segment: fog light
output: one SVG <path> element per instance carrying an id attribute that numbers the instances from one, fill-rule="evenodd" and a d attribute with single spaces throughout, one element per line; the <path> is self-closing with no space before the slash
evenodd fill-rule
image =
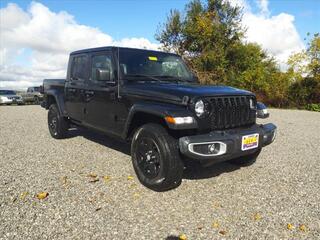
<path id="1" fill-rule="evenodd" d="M 212 145 L 208 145 L 208 149 L 209 153 L 214 153 L 216 148 L 215 149 L 215 144 L 210 144 Z"/>
<path id="2" fill-rule="evenodd" d="M 216 156 L 220 155 L 225 154 L 227 150 L 227 146 L 225 143 L 218 141 L 214 142 L 190 143 L 188 146 L 188 150 L 192 153 L 202 156 Z"/>

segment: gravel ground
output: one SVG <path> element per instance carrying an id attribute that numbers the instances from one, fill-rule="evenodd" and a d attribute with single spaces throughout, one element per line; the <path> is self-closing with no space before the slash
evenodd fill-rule
<path id="1" fill-rule="evenodd" d="M 182 183 L 177 189 L 162 193 L 153 192 L 143 187 L 136 178 L 131 164 L 127 146 L 104 136 L 78 130 L 72 131 L 70 138 L 63 140 L 55 140 L 50 137 L 46 123 L 47 112 L 38 106 L 0 106 L 0 239 L 167 239 L 178 239 L 178 235 L 185 234 L 188 239 L 320 239 L 320 146 L 320 113 L 291 110 L 271 110 L 271 117 L 263 122 L 274 122 L 278 127 L 278 136 L 273 145 L 264 148 L 256 163 L 248 167 L 237 168 L 227 163 L 223 163 L 204 169 L 187 169 Z M 36 194 L 43 191 L 50 193 L 44 200 L 37 199 Z"/>

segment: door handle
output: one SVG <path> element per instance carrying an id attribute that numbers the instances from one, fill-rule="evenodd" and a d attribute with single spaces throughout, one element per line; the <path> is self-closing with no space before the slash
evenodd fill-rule
<path id="1" fill-rule="evenodd" d="M 88 95 L 94 95 L 94 91 L 86 91 L 84 92 Z"/>
<path id="2" fill-rule="evenodd" d="M 76 93 L 76 89 L 72 88 L 68 88 L 68 92 L 74 93 L 75 91 Z"/>

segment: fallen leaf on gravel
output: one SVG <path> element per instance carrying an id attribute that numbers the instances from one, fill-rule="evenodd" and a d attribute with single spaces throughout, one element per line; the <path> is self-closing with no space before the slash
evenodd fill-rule
<path id="1" fill-rule="evenodd" d="M 24 192 L 20 194 L 20 199 L 23 200 L 26 198 L 29 193 L 30 192 Z"/>
<path id="2" fill-rule="evenodd" d="M 139 198 L 140 196 L 140 194 L 136 192 L 137 193 L 134 193 L 133 197 L 135 198 Z"/>
<path id="3" fill-rule="evenodd" d="M 103 178 L 107 183 L 109 181 L 111 177 L 109 176 L 104 176 Z"/>
<path id="4" fill-rule="evenodd" d="M 129 180 L 133 180 L 135 178 L 132 176 L 128 176 L 127 179 Z"/>
<path id="5" fill-rule="evenodd" d="M 92 179 L 88 182 L 92 183 L 97 182 L 100 180 L 97 178 L 93 179 Z"/>
<path id="6" fill-rule="evenodd" d="M 91 173 L 86 176 L 93 178 L 97 178 L 97 174 L 93 173 Z"/>
<path id="7" fill-rule="evenodd" d="M 258 213 L 257 212 L 254 216 L 254 220 L 256 221 L 260 221 L 262 218 L 262 216 Z"/>
<path id="8" fill-rule="evenodd" d="M 97 211 L 98 211 L 102 209 L 103 208 L 99 207 L 94 210 Z"/>
<path id="9" fill-rule="evenodd" d="M 227 232 L 225 230 L 221 230 L 220 229 L 219 234 L 224 235 L 226 235 Z"/>
<path id="10" fill-rule="evenodd" d="M 218 209 L 216 208 L 221 208 L 222 207 L 220 203 L 216 202 L 213 203 L 213 208 Z"/>
<path id="11" fill-rule="evenodd" d="M 307 231 L 307 227 L 303 224 L 300 224 L 299 226 L 299 230 L 305 232 Z"/>
<path id="12" fill-rule="evenodd" d="M 48 192 L 41 192 L 37 194 L 36 197 L 40 200 L 44 199 L 49 195 Z"/>
<path id="13" fill-rule="evenodd" d="M 61 180 L 62 184 L 66 185 L 67 183 L 67 176 L 63 176 L 62 178 L 61 176 Z"/>
<path id="14" fill-rule="evenodd" d="M 294 229 L 294 225 L 289 223 L 287 225 L 287 229 L 290 230 Z"/>
<path id="15" fill-rule="evenodd" d="M 180 236 L 179 234 L 179 240 L 187 240 L 187 236 L 185 234 L 181 234 Z"/>
<path id="16" fill-rule="evenodd" d="M 203 226 L 198 226 L 197 228 L 198 230 L 202 230 L 203 228 Z"/>
<path id="17" fill-rule="evenodd" d="M 212 224 L 213 229 L 214 228 L 218 228 L 219 226 L 219 222 L 218 221 L 214 221 Z"/>

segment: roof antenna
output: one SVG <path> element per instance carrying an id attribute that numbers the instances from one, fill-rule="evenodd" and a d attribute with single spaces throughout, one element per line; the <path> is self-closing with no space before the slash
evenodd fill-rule
<path id="1" fill-rule="evenodd" d="M 117 88 L 118 92 L 118 98 L 121 98 L 120 93 L 120 66 L 119 51 L 119 46 L 118 49 L 116 50 L 118 50 L 117 54 L 118 54 L 117 58 L 118 66 L 118 75 L 117 73 L 118 77 L 118 90 Z"/>

